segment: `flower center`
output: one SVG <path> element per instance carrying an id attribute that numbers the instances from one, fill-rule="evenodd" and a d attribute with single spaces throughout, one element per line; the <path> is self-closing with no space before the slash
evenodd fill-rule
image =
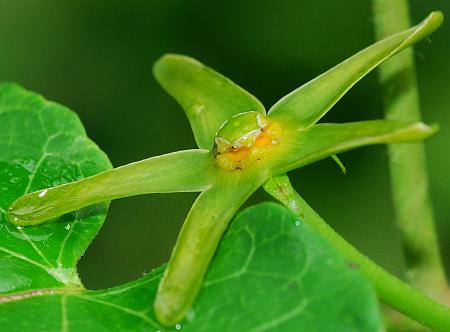
<path id="1" fill-rule="evenodd" d="M 279 143 L 281 127 L 276 123 L 270 123 L 266 116 L 256 112 L 249 112 L 236 115 L 229 120 L 221 127 L 216 135 L 214 152 L 217 166 L 225 170 L 230 171 L 241 170 L 246 169 L 255 164 L 260 163 L 266 159 L 275 145 Z"/>

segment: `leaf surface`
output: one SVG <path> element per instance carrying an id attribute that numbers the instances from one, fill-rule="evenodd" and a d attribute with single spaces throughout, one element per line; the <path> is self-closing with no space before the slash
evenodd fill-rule
<path id="1" fill-rule="evenodd" d="M 64 287 L 75 288 L 82 287 L 75 269 L 77 262 L 99 230 L 105 218 L 107 205 L 105 203 L 89 207 L 66 215 L 41 227 L 18 228 L 6 221 L 5 212 L 15 199 L 26 193 L 72 181 L 109 169 L 111 165 L 105 154 L 87 137 L 83 127 L 77 116 L 66 108 L 55 103 L 45 101 L 42 97 L 13 84 L 0 84 L 0 293 L 7 294 L 38 289 Z"/>

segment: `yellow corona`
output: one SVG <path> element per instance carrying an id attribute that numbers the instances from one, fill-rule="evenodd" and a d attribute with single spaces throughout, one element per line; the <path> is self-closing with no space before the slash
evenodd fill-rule
<path id="1" fill-rule="evenodd" d="M 266 160 L 275 146 L 279 143 L 281 135 L 281 127 L 276 123 L 270 123 L 265 115 L 255 112 L 247 112 L 236 115 L 232 118 L 221 127 L 216 135 L 215 142 L 215 152 L 216 164 L 223 169 L 229 171 L 243 170 Z"/>

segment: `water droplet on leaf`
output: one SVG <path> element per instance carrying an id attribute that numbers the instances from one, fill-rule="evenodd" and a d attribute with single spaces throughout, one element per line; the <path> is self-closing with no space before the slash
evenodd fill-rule
<path id="1" fill-rule="evenodd" d="M 47 194 L 48 190 L 49 189 L 45 189 L 41 191 L 38 196 L 41 198 L 45 196 Z"/>
<path id="2" fill-rule="evenodd" d="M 192 309 L 188 311 L 186 315 L 186 319 L 189 321 L 190 321 L 194 320 L 195 316 L 195 311 Z"/>
<path id="3" fill-rule="evenodd" d="M 298 213 L 298 205 L 296 201 L 295 200 L 291 200 L 289 203 L 289 208 L 296 213 Z"/>

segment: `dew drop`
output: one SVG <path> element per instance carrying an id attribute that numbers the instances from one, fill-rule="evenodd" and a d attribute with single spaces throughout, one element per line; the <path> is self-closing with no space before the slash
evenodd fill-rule
<path id="1" fill-rule="evenodd" d="M 295 226 L 300 226 L 301 225 L 301 221 L 300 220 L 296 220 L 295 222 Z"/>
<path id="2" fill-rule="evenodd" d="M 70 230 L 71 226 L 72 225 L 68 224 L 64 227 L 66 230 Z"/>
<path id="3" fill-rule="evenodd" d="M 298 213 L 298 205 L 296 201 L 295 200 L 291 200 L 289 203 L 289 208 L 296 213 Z"/>
<path id="4" fill-rule="evenodd" d="M 16 226 L 8 223 L 4 226 L 7 232 L 11 235 L 21 240 L 27 241 L 40 242 L 45 241 L 54 233 L 40 234 L 34 234 L 26 233 L 23 226 Z"/>
<path id="5" fill-rule="evenodd" d="M 19 230 L 23 229 L 23 226 L 17 226 L 15 227 Z M 17 218 L 14 219 L 17 221 Z"/>
<path id="6" fill-rule="evenodd" d="M 198 116 L 204 111 L 205 107 L 203 104 L 202 104 L 196 103 L 198 104 L 194 104 L 190 109 L 190 110 L 194 115 Z"/>
<path id="7" fill-rule="evenodd" d="M 78 276 L 77 271 L 73 268 L 63 268 L 63 267 L 59 265 L 58 267 L 54 268 L 47 269 L 47 272 L 51 275 L 57 280 L 64 284 L 69 285 L 81 285 L 81 282 Z"/>
<path id="8" fill-rule="evenodd" d="M 11 176 L 13 177 L 10 177 L 9 182 L 12 184 L 17 184 L 19 182 L 19 178 L 15 176 Z"/>
<path id="9" fill-rule="evenodd" d="M 181 323 L 180 325 L 179 323 L 175 325 L 176 330 L 181 330 L 181 326 L 182 328 Z"/>
<path id="10" fill-rule="evenodd" d="M 192 309 L 188 311 L 186 315 L 186 319 L 189 321 L 191 321 L 195 319 L 195 311 Z"/>
<path id="11" fill-rule="evenodd" d="M 415 273 L 413 270 L 408 270 L 406 273 L 407 278 L 410 279 L 414 277 Z"/>
<path id="12" fill-rule="evenodd" d="M 47 194 L 48 190 L 49 189 L 44 189 L 44 190 L 40 192 L 38 196 L 41 198 L 45 196 Z"/>

